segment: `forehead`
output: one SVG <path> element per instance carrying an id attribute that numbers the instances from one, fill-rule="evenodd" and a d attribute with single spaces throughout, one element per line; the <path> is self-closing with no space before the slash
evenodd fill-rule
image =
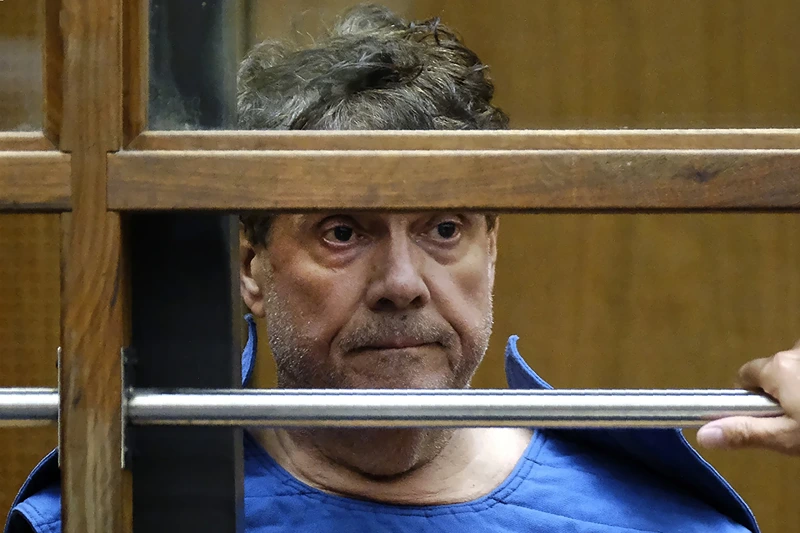
<path id="1" fill-rule="evenodd" d="M 414 211 L 404 212 L 382 211 L 331 211 L 325 212 L 294 214 L 282 214 L 275 217 L 275 225 L 289 231 L 300 231 L 304 229 L 313 227 L 317 223 L 331 219 L 352 219 L 361 223 L 390 226 L 395 225 L 410 225 L 422 221 L 435 220 L 439 218 L 458 217 L 475 223 L 485 218 L 485 214 L 454 211 Z"/>

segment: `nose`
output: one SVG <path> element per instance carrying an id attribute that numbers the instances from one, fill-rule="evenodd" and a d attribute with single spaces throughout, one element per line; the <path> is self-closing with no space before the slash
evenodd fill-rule
<path id="1" fill-rule="evenodd" d="M 424 253 L 415 246 L 407 236 L 401 237 L 393 236 L 387 239 L 385 245 L 376 250 L 373 266 L 373 276 L 367 292 L 368 305 L 375 311 L 398 311 L 423 308 L 430 300 L 430 293 L 422 272 L 425 260 Z"/>

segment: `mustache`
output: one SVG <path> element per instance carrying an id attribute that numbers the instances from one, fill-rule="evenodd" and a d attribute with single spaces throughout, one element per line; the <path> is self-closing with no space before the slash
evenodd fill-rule
<path id="1" fill-rule="evenodd" d="M 354 328 L 343 333 L 339 343 L 341 350 L 347 352 L 364 348 L 391 345 L 399 342 L 414 344 L 429 344 L 438 343 L 448 349 L 456 345 L 457 335 L 450 325 L 421 315 L 377 315 L 357 324 Z"/>

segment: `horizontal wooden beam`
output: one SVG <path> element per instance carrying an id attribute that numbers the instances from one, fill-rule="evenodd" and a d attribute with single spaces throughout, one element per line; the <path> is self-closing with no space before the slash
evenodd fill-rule
<path id="1" fill-rule="evenodd" d="M 800 149 L 800 129 L 733 129 L 729 130 L 522 130 L 500 131 L 232 131 L 152 131 L 143 133 L 133 140 L 128 148 L 134 150 L 471 150 L 612 149 Z"/>
<path id="2" fill-rule="evenodd" d="M 41 132 L 0 132 L 0 151 L 41 151 L 56 150 L 51 141 Z"/>
<path id="3" fill-rule="evenodd" d="M 800 209 L 800 150 L 551 150 L 507 151 L 175 151 L 120 152 L 109 156 L 108 204 L 114 210 L 216 209 L 221 210 L 396 209 L 442 209 L 459 208 L 505 210 L 697 210 Z"/>
<path id="4" fill-rule="evenodd" d="M 70 207 L 70 155 L 57 152 L 50 152 L 0 151 L 0 211 L 68 211 Z"/>

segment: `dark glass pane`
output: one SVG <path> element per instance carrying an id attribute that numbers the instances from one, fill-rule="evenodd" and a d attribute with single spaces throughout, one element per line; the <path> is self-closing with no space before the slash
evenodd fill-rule
<path id="1" fill-rule="evenodd" d="M 210 0 L 197 1 L 169 0 L 151 0 L 150 27 L 150 78 L 149 117 L 150 129 L 167 130 L 224 128 L 233 126 L 235 98 L 235 76 L 237 57 L 234 44 L 238 37 L 238 26 L 235 16 L 240 10 L 238 1 Z"/>

